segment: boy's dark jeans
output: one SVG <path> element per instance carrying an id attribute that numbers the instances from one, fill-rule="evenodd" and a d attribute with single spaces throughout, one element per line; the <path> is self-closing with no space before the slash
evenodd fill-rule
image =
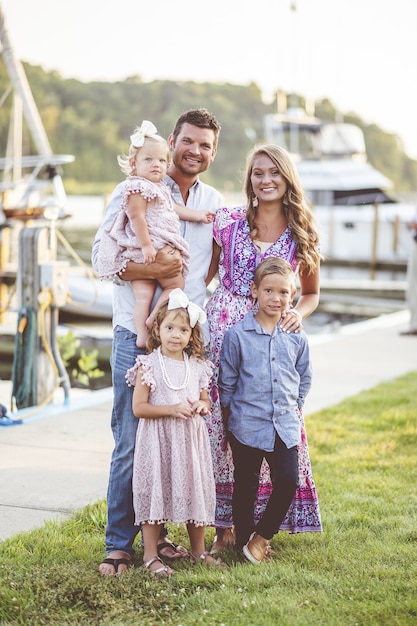
<path id="1" fill-rule="evenodd" d="M 247 446 L 239 442 L 229 431 L 228 436 L 233 455 L 234 469 L 234 488 L 232 500 L 233 517 L 236 539 L 236 549 L 241 550 L 248 540 L 250 535 L 253 531 L 269 540 L 277 533 L 293 499 L 297 487 L 298 475 L 298 450 L 297 446 L 288 449 L 280 437 L 276 435 L 274 451 L 270 452 Z M 254 505 L 258 490 L 260 469 L 264 457 L 269 464 L 273 490 L 261 519 L 255 527 L 254 522 Z"/>

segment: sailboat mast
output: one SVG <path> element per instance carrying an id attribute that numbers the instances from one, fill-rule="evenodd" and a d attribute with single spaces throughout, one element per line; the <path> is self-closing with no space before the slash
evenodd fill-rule
<path id="1" fill-rule="evenodd" d="M 0 37 L 1 51 L 11 82 L 16 94 L 20 97 L 23 105 L 23 114 L 32 136 L 34 142 L 40 155 L 46 157 L 52 156 L 52 150 L 47 136 L 23 67 L 21 63 L 15 54 L 9 38 L 5 22 L 4 13 L 0 3 Z"/>

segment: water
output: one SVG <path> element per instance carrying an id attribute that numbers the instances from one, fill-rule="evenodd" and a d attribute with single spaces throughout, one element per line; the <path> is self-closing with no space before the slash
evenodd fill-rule
<path id="1" fill-rule="evenodd" d="M 411 218 L 411 205 L 383 205 L 378 210 L 380 232 L 386 238 L 388 232 L 392 233 L 395 223 L 398 234 L 396 261 L 400 255 L 404 263 L 396 265 L 391 269 L 373 271 L 368 267 L 336 266 L 324 263 L 321 270 L 323 285 L 327 281 L 338 283 L 348 280 L 362 285 L 369 281 L 384 281 L 402 283 L 406 280 L 405 265 L 408 252 L 407 245 L 412 241 L 406 225 Z M 364 255 L 369 245 L 370 230 L 375 211 L 374 207 L 338 207 L 334 209 L 318 207 L 315 210 L 321 223 L 322 237 L 326 243 L 325 231 L 332 223 L 333 241 L 344 241 L 344 247 L 338 243 L 340 251 L 346 250 L 346 261 L 354 261 L 360 254 Z M 308 332 L 326 332 L 344 324 L 352 323 L 380 314 L 397 310 L 404 307 L 404 301 L 390 302 L 374 299 L 374 306 L 367 301 L 369 294 L 364 290 L 362 307 L 350 296 L 326 294 L 323 287 L 321 306 L 306 322 Z M 73 215 L 59 224 L 59 229 L 84 262 L 90 266 L 91 249 L 96 231 L 102 220 L 107 198 L 98 196 L 68 196 L 68 209 Z M 237 193 L 226 198 L 229 204 L 236 205 L 242 202 L 242 196 Z M 58 245 L 58 256 L 62 259 L 70 259 L 68 252 Z M 323 249 L 324 254 L 329 253 L 325 243 Z M 393 258 L 389 251 L 383 256 Z"/>
<path id="2" fill-rule="evenodd" d="M 314 212 L 319 225 L 323 255 L 327 258 L 342 261 L 357 261 L 373 259 L 398 264 L 400 269 L 378 271 L 377 275 L 371 274 L 370 270 L 350 267 L 337 267 L 324 264 L 321 275 L 325 278 L 348 278 L 358 280 L 373 278 L 379 280 L 405 280 L 404 267 L 408 259 L 411 243 L 411 238 L 408 226 L 415 210 L 412 204 L 386 204 L 376 208 L 372 206 L 356 207 L 315 207 Z M 107 196 L 68 196 L 68 210 L 72 216 L 59 223 L 59 228 L 84 261 L 89 262 L 94 235 L 103 218 Z M 243 203 L 242 193 L 225 194 L 227 205 L 236 206 Z M 377 228 L 374 227 L 377 218 Z"/>
<path id="3" fill-rule="evenodd" d="M 90 267 L 91 249 L 95 234 L 102 220 L 106 201 L 104 197 L 96 196 L 68 196 L 68 210 L 72 215 L 58 224 L 58 228 L 86 265 Z M 308 334 L 330 333 L 336 331 L 341 325 L 354 323 L 381 314 L 404 308 L 404 302 L 386 304 L 376 301 L 375 307 L 353 307 L 338 303 L 335 311 L 336 297 L 331 296 L 327 301 L 323 293 L 322 301 L 318 309 L 304 322 L 304 328 Z M 350 267 L 335 267 L 324 264 L 321 273 L 323 278 L 337 281 L 350 280 L 359 282 L 371 279 L 394 281 L 405 281 L 405 270 L 379 270 L 372 276 L 369 269 Z M 110 320 L 105 323 L 106 333 L 102 331 L 95 320 L 86 321 L 82 320 L 83 334 L 101 337 L 103 344 L 100 348 L 99 366 L 105 373 L 105 377 L 94 382 L 91 388 L 99 389 L 111 385 L 108 359 L 111 340 L 109 336 Z M 341 219 L 338 227 L 340 231 L 339 236 L 346 230 L 355 234 L 351 242 L 355 249 L 365 250 L 369 237 L 369 227 L 364 227 L 362 222 L 358 222 L 354 229 L 346 227 L 346 223 Z M 7 368 L 7 374 L 2 373 L 2 378 L 10 377 L 12 354 L 7 358 L 2 354 L 3 366 Z M 73 266 L 75 262 L 61 244 L 58 244 L 58 258 L 70 260 Z M 67 323 L 80 323 L 80 317 L 71 319 L 63 315 L 61 310 L 60 317 Z M 388 219 L 388 213 L 384 212 L 384 221 L 392 228 L 394 214 Z M 239 205 L 242 201 L 241 197 L 232 197 L 229 205 Z M 322 211 L 321 215 L 322 225 L 330 223 Z M 404 222 L 404 229 L 409 212 L 405 211 L 401 218 Z M 406 252 L 405 243 L 401 243 L 400 249 Z M 95 346 L 86 343 L 85 348 L 88 350 Z M 339 218 L 346 217 L 345 213 L 338 213 Z M 406 242 L 405 233 L 400 241 Z M 347 255 L 350 261 L 355 257 Z M 358 220 L 361 215 L 355 214 Z M 368 215 L 363 213 L 364 219 Z M 350 212 L 349 217 L 354 215 Z"/>
<path id="4" fill-rule="evenodd" d="M 65 228 L 74 229 L 86 228 L 95 231 L 101 223 L 103 217 L 107 199 L 107 196 L 68 196 L 68 202 L 67 209 L 71 216 L 70 218 L 66 218 L 62 224 Z"/>

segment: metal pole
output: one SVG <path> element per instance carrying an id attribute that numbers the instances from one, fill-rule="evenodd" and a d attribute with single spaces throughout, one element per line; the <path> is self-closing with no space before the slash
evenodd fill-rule
<path id="1" fill-rule="evenodd" d="M 370 276 L 372 280 L 376 277 L 377 252 L 378 248 L 379 223 L 379 204 L 375 202 L 374 207 L 374 211 L 373 234 L 372 244 L 371 261 L 370 265 L 371 267 L 371 271 Z"/>
<path id="2" fill-rule="evenodd" d="M 0 42 L 2 46 L 2 53 L 7 70 L 15 92 L 20 96 L 23 104 L 23 112 L 34 141 L 40 155 L 45 156 L 52 156 L 52 150 L 36 105 L 34 100 L 33 95 L 22 65 L 20 61 L 16 56 L 10 41 L 5 22 L 4 12 L 0 4 Z"/>

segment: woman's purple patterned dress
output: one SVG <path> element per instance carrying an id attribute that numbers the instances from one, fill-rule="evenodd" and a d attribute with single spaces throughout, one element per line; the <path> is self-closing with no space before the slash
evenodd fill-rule
<path id="1" fill-rule="evenodd" d="M 256 266 L 267 257 L 272 256 L 286 259 L 297 271 L 296 247 L 289 225 L 279 238 L 262 254 L 250 238 L 249 226 L 245 217 L 245 206 L 233 209 L 225 208 L 218 211 L 214 226 L 214 237 L 221 250 L 219 265 L 219 284 L 208 301 L 206 308 L 210 327 L 210 347 L 208 356 L 215 366 L 210 392 L 212 404 L 212 414 L 206 418 L 210 438 L 216 486 L 216 528 L 232 528 L 233 459 L 231 451 L 226 439 L 218 396 L 218 374 L 220 355 L 225 332 L 244 317 L 246 313 L 254 307 L 250 289 Z M 300 411 L 301 433 L 301 442 L 299 446 L 299 485 L 289 510 L 280 528 L 293 533 L 322 530 L 318 500 L 312 473 L 304 420 Z M 268 464 L 264 461 L 261 471 L 260 483 L 254 517 L 258 520 L 265 507 L 271 492 L 271 487 Z"/>

